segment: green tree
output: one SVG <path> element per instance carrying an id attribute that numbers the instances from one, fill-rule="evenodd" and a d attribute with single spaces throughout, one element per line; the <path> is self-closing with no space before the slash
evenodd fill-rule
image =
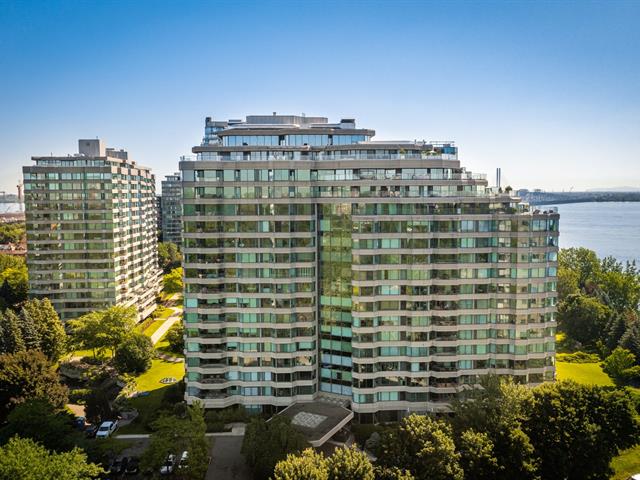
<path id="1" fill-rule="evenodd" d="M 101 311 L 92 312 L 77 319 L 68 322 L 73 332 L 73 339 L 76 345 L 84 348 L 93 350 L 95 356 L 96 350 L 102 353 L 106 349 L 111 349 L 113 355 L 118 346 L 134 329 L 137 317 L 137 313 L 135 307 L 126 307 L 117 305 Z"/>
<path id="2" fill-rule="evenodd" d="M 25 302 L 22 307 L 21 312 L 21 316 L 28 315 L 32 320 L 38 332 L 39 340 L 39 348 L 51 361 L 56 361 L 65 353 L 67 345 L 67 336 L 59 317 L 48 298 L 41 299 L 32 299 Z"/>
<path id="3" fill-rule="evenodd" d="M 494 444 L 486 433 L 476 432 L 472 430 L 466 430 L 461 435 L 458 446 L 461 454 L 461 465 L 464 471 L 464 476 L 465 480 L 492 480 L 497 477 L 500 467 L 494 451 Z"/>
<path id="4" fill-rule="evenodd" d="M 609 465 L 612 459 L 620 450 L 628 448 L 636 444 L 640 429 L 640 424 L 629 393 L 621 390 L 613 390 L 597 386 L 578 384 L 574 382 L 565 381 L 554 383 L 547 383 L 533 389 L 533 403 L 530 417 L 525 425 L 525 429 L 535 447 L 535 451 L 540 460 L 539 471 L 543 479 L 592 480 L 610 478 L 612 472 Z"/>
<path id="5" fill-rule="evenodd" d="M 183 419 L 170 415 L 162 416 L 152 424 L 153 431 L 149 447 L 142 456 L 141 465 L 143 470 L 150 469 L 157 472 L 168 455 L 173 453 L 178 459 L 183 451 L 188 451 L 189 458 L 187 468 L 174 471 L 174 477 L 184 479 L 203 479 L 208 467 L 208 443 L 205 436 L 206 426 L 204 419 L 204 410 L 199 404 L 187 407 L 187 416 Z"/>
<path id="6" fill-rule="evenodd" d="M 627 330 L 628 326 L 627 318 L 625 314 L 616 314 L 611 317 L 606 329 L 606 333 L 605 344 L 609 353 L 619 345 L 621 339 Z"/>
<path id="7" fill-rule="evenodd" d="M 636 320 L 631 323 L 622 336 L 620 340 L 619 345 L 624 348 L 631 352 L 635 357 L 636 361 L 640 361 L 640 320 Z"/>
<path id="8" fill-rule="evenodd" d="M 0 223 L 0 244 L 15 243 L 20 243 L 24 239 L 26 231 L 24 222 L 14 222 L 10 223 Z"/>
<path id="9" fill-rule="evenodd" d="M 0 272 L 0 307 L 3 308 L 13 307 L 27 299 L 28 289 L 28 274 L 26 266 L 24 265 L 18 267 L 11 267 Z"/>
<path id="10" fill-rule="evenodd" d="M 139 374 L 145 372 L 151 367 L 154 354 L 154 350 L 153 345 L 149 337 L 141 333 L 133 332 L 128 335 L 116 348 L 114 358 L 114 364 L 119 373 Z"/>
<path id="11" fill-rule="evenodd" d="M 601 273 L 601 264 L 595 252 L 585 248 L 569 248 L 559 250 L 558 263 L 560 269 L 567 269 L 575 271 L 578 276 L 578 285 L 580 289 L 588 289 L 592 284 L 596 283 Z"/>
<path id="12" fill-rule="evenodd" d="M 183 279 L 182 281 L 183 269 L 179 267 L 172 270 L 163 277 L 163 289 L 165 293 L 170 294 L 178 293 L 182 293 L 183 289 Z"/>
<path id="13" fill-rule="evenodd" d="M 559 267 L 558 270 L 557 282 L 558 300 L 561 301 L 565 300 L 570 295 L 580 293 L 579 280 L 579 273 L 570 268 Z"/>
<path id="14" fill-rule="evenodd" d="M 26 265 L 25 259 L 19 256 L 4 254 L 0 254 L 0 272 L 2 272 L 9 268 L 20 268 Z"/>
<path id="15" fill-rule="evenodd" d="M 0 322 L 1 326 L 0 345 L 1 345 L 0 354 L 10 354 L 25 350 L 25 346 L 20 329 L 20 322 L 18 317 L 13 310 L 7 309 L 4 314 L 0 312 Z"/>
<path id="16" fill-rule="evenodd" d="M 11 354 L 0 355 L 0 404 L 3 408 L 0 412 L 0 419 L 4 419 L 15 406 L 28 400 L 38 398 L 47 400 L 55 409 L 62 409 L 67 402 L 68 392 L 66 387 L 60 383 L 58 376 L 45 356 L 40 351 L 25 351 Z"/>
<path id="17" fill-rule="evenodd" d="M 528 436 L 522 429 L 523 422 L 528 419 L 533 400 L 531 390 L 523 385 L 515 384 L 511 378 L 500 377 L 496 375 L 489 375 L 482 378 L 479 385 L 467 392 L 466 398 L 457 400 L 452 403 L 453 415 L 452 421 L 458 444 L 462 444 L 461 438 L 466 430 L 485 433 L 493 444 L 493 451 L 499 465 L 494 478 L 498 480 L 525 479 L 537 479 L 537 459 L 534 453 L 534 448 Z"/>
<path id="18" fill-rule="evenodd" d="M 159 242 L 158 245 L 158 255 L 159 265 L 163 270 L 164 272 L 168 272 L 171 270 L 180 266 L 182 260 L 182 256 L 176 244 L 169 242 Z"/>
<path id="19" fill-rule="evenodd" d="M 396 467 L 386 467 L 376 466 L 374 470 L 376 480 L 415 480 L 413 476 L 409 471 L 400 469 Z"/>
<path id="20" fill-rule="evenodd" d="M 598 278 L 599 285 L 608 305 L 616 311 L 621 312 L 628 310 L 637 310 L 640 300 L 640 277 L 636 268 L 635 263 L 627 263 L 626 267 L 611 257 L 608 257 L 602 260 L 601 272 Z"/>
<path id="21" fill-rule="evenodd" d="M 603 371 L 613 378 L 619 381 L 624 379 L 626 376 L 625 372 L 634 366 L 636 359 L 635 355 L 630 351 L 622 347 L 618 347 L 603 361 Z"/>
<path id="22" fill-rule="evenodd" d="M 18 405 L 9 414 L 6 425 L 0 429 L 0 444 L 5 444 L 13 437 L 17 435 L 34 440 L 48 449 L 58 452 L 72 450 L 80 440 L 80 434 L 72 427 L 73 416 L 65 410 L 56 409 L 44 399 L 32 399 Z"/>
<path id="23" fill-rule="evenodd" d="M 273 480 L 328 480 L 331 478 L 328 473 L 326 460 L 322 453 L 317 453 L 311 448 L 307 448 L 299 454 L 288 454 L 285 459 L 280 461 L 275 465 L 273 473 Z M 352 478 L 356 479 L 360 477 L 339 477 L 342 478 Z"/>
<path id="24" fill-rule="evenodd" d="M 86 399 L 85 408 L 85 416 L 91 423 L 98 424 L 102 422 L 113 418 L 113 411 L 109 399 L 108 393 L 103 388 L 93 388 Z"/>
<path id="25" fill-rule="evenodd" d="M 176 353 L 182 353 L 184 349 L 184 326 L 182 322 L 177 322 L 171 327 L 167 333 L 165 338 L 168 342 L 170 350 Z"/>
<path id="26" fill-rule="evenodd" d="M 69 452 L 59 453 L 53 453 L 30 439 L 24 439 L 15 436 L 5 445 L 0 448 L 0 478 L 4 479 L 37 480 L 88 480 L 96 477 L 104 471 L 97 465 L 88 462 L 86 455 L 81 449 L 76 448 Z"/>
<path id="27" fill-rule="evenodd" d="M 290 424 L 290 420 L 281 416 L 274 416 L 268 423 L 262 418 L 255 418 L 247 425 L 241 451 L 246 458 L 246 462 L 252 470 L 255 479 L 260 480 L 269 478 L 273 472 L 276 464 L 286 458 L 287 454 L 300 452 L 309 446 L 304 437 Z"/>
<path id="28" fill-rule="evenodd" d="M 606 327 L 611 314 L 611 310 L 595 298 L 580 294 L 569 295 L 565 301 L 559 304 L 558 309 L 558 320 L 559 328 L 563 331 L 571 338 L 585 345 L 593 345 L 599 340 L 605 338 Z"/>
<path id="29" fill-rule="evenodd" d="M 33 319 L 28 312 L 23 309 L 22 308 L 19 317 L 19 325 L 21 334 L 26 350 L 37 350 L 41 351 L 40 347 L 41 341 L 40 334 Z"/>
<path id="30" fill-rule="evenodd" d="M 451 427 L 442 421 L 436 420 L 426 416 L 412 414 L 404 418 L 398 426 L 384 431 L 382 436 L 378 459 L 381 466 L 396 467 L 408 470 L 417 480 L 462 480 L 463 472 L 460 466 L 460 455 L 456 450 L 452 435 Z"/>
<path id="31" fill-rule="evenodd" d="M 374 480 L 375 476 L 373 467 L 366 454 L 359 450 L 354 445 L 349 448 L 339 448 L 335 450 L 331 456 L 326 459 L 326 466 L 329 480 Z"/>

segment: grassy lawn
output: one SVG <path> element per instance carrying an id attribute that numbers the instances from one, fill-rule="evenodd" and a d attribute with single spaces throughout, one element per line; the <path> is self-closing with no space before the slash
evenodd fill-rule
<path id="1" fill-rule="evenodd" d="M 611 480 L 625 480 L 630 476 L 634 474 L 640 473 L 640 445 L 623 452 L 621 455 L 613 459 L 611 465 L 615 473 Z"/>
<path id="2" fill-rule="evenodd" d="M 166 337 L 166 333 L 159 342 L 155 346 L 156 350 L 168 355 L 178 358 L 184 358 L 183 352 L 175 352 L 171 350 L 169 346 L 169 342 L 165 339 Z"/>
<path id="3" fill-rule="evenodd" d="M 146 336 L 151 337 L 164 322 L 165 322 L 166 318 L 162 318 L 157 320 L 156 320 L 147 327 L 143 332 Z"/>
<path id="4" fill-rule="evenodd" d="M 164 319 L 168 318 L 174 314 L 174 311 L 170 308 L 162 307 L 158 307 L 154 313 L 155 318 L 160 319 Z"/>
<path id="5" fill-rule="evenodd" d="M 93 350 L 89 349 L 87 350 L 77 350 L 69 353 L 64 356 L 61 360 L 67 360 L 73 357 L 93 357 Z M 101 355 L 96 349 L 96 358 L 100 359 L 104 359 L 106 360 L 112 357 L 112 349 L 105 349 Z"/>
<path id="6" fill-rule="evenodd" d="M 169 362 L 159 359 L 154 359 L 151 367 L 148 371 L 136 378 L 137 386 L 137 390 L 142 391 L 150 391 L 162 388 L 167 385 L 160 383 L 160 379 L 167 377 L 173 377 L 179 380 L 184 376 L 184 363 L 175 363 Z"/>
<path id="7" fill-rule="evenodd" d="M 141 416 L 158 409 L 161 403 L 167 385 L 160 383 L 161 378 L 172 377 L 181 380 L 184 375 L 184 363 L 175 363 L 169 362 L 159 359 L 154 359 L 151 367 L 148 371 L 136 378 L 137 386 L 137 391 L 147 391 L 151 393 L 147 396 L 134 398 L 130 400 L 130 404 L 137 409 Z M 144 433 L 148 433 L 142 425 L 134 421 L 132 424 L 124 426 L 119 429 L 119 433 L 123 434 Z"/>
<path id="8" fill-rule="evenodd" d="M 614 384 L 610 377 L 602 371 L 602 369 L 599 363 L 582 363 L 584 364 L 562 362 L 558 361 L 556 364 L 557 380 L 573 380 L 578 383 L 606 386 L 613 386 Z"/>

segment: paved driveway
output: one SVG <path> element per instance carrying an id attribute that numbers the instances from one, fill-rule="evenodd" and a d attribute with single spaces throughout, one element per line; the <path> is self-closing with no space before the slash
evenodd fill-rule
<path id="1" fill-rule="evenodd" d="M 250 471 L 246 465 L 244 458 L 240 452 L 244 436 L 220 436 L 215 438 L 212 453 L 212 460 L 206 476 L 206 480 L 251 480 L 252 478 Z"/>

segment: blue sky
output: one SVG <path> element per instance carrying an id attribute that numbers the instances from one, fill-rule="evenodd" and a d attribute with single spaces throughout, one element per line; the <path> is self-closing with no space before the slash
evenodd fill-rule
<path id="1" fill-rule="evenodd" d="M 0 190 L 15 191 L 21 165 L 30 163 L 30 155 L 75 153 L 78 138 L 103 137 L 110 146 L 126 148 L 138 162 L 152 167 L 158 178 L 177 169 L 177 159 L 201 141 L 205 116 L 224 119 L 272 112 L 328 116 L 332 120 L 355 116 L 360 126 L 376 129 L 378 138 L 456 140 L 462 163 L 471 170 L 491 174 L 500 166 L 504 177 L 513 187 L 557 189 L 627 186 L 640 187 L 640 1 L 565 2 L 459 2 L 355 1 L 329 2 L 80 1 L 52 1 L 0 0 Z"/>

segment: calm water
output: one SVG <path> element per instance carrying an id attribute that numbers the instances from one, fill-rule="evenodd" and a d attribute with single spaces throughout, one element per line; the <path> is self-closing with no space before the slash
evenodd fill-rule
<path id="1" fill-rule="evenodd" d="M 607 202 L 599 203 L 562 204 L 557 206 L 560 214 L 560 234 L 559 243 L 561 248 L 576 247 L 585 247 L 595 251 L 599 257 L 612 256 L 623 262 L 629 260 L 635 260 L 640 263 L 640 202 Z"/>
<path id="2" fill-rule="evenodd" d="M 16 203 L 0 203 L 0 213 L 16 213 L 21 211 L 21 207 L 20 204 Z"/>

